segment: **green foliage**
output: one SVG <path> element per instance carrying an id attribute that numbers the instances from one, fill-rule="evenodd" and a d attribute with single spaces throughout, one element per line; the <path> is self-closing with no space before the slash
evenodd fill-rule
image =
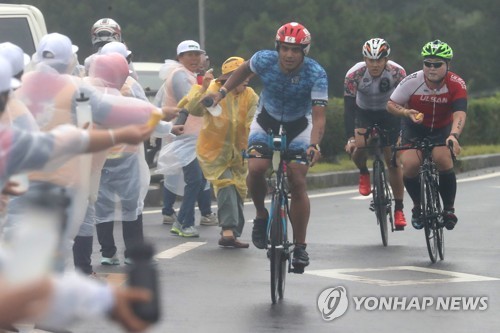
<path id="1" fill-rule="evenodd" d="M 500 132 L 499 128 L 500 120 L 500 93 L 494 96 L 485 98 L 471 99 L 468 106 L 466 125 L 460 140 L 463 145 L 496 144 L 500 144 Z"/>
<path id="2" fill-rule="evenodd" d="M 247 58 L 260 49 L 272 49 L 274 45 L 274 35 L 279 25 L 294 20 L 303 23 L 312 33 L 311 57 L 319 61 L 325 68 L 329 76 L 330 96 L 342 97 L 343 76 L 355 62 L 361 60 L 361 47 L 363 42 L 372 37 L 382 37 L 388 40 L 392 47 L 391 58 L 403 66 L 409 74 L 421 68 L 420 48 L 427 42 L 434 39 L 440 39 L 451 45 L 455 53 L 452 69 L 466 80 L 471 94 L 500 89 L 500 64 L 497 60 L 500 50 L 500 43 L 496 42 L 495 32 L 500 31 L 500 7 L 497 0 L 470 1 L 466 0 L 441 0 L 438 5 L 434 0 L 409 1 L 385 0 L 252 0 L 205 0 L 205 14 L 206 48 L 216 69 L 230 55 L 238 55 Z M 79 55 L 81 63 L 92 52 L 89 35 L 91 25 L 99 18 L 111 17 L 121 24 L 126 43 L 133 50 L 135 61 L 162 61 L 167 58 L 174 58 L 176 45 L 185 38 L 199 40 L 198 11 L 199 0 L 174 1 L 170 0 L 88 0 L 84 1 L 52 0 L 21 0 L 4 2 L 34 4 L 44 13 L 49 32 L 57 31 L 67 35 L 80 47 Z"/>

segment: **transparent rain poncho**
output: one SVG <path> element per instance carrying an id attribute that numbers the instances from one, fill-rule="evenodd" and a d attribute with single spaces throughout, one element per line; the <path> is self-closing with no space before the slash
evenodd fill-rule
<path id="1" fill-rule="evenodd" d="M 65 74 L 61 74 L 52 67 L 42 62 L 37 64 L 33 71 L 26 73 L 22 79 L 22 86 L 15 93 L 16 97 L 25 104 L 33 115 L 41 131 L 49 131 L 60 124 L 78 124 L 76 114 L 77 104 L 76 99 L 82 95 L 89 99 L 93 122 L 101 127 L 113 128 L 136 123 L 146 123 L 154 107 L 149 103 L 137 99 L 100 93 L 96 88 L 84 83 L 80 78 Z M 86 163 L 82 163 L 83 156 L 76 156 L 63 164 L 53 172 L 42 172 L 38 171 L 30 173 L 30 182 L 47 182 L 67 188 L 72 198 L 72 204 L 69 211 L 68 224 L 66 235 L 68 239 L 73 239 L 85 214 L 89 196 L 89 186 L 90 168 L 85 168 Z M 12 201 L 23 198 L 19 197 L 12 200 L 8 209 L 8 220 L 18 221 L 22 220 L 22 205 L 13 206 Z"/>

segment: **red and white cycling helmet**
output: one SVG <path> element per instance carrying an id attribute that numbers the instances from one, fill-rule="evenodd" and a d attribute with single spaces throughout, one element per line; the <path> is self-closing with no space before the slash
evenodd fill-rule
<path id="1" fill-rule="evenodd" d="M 390 53 L 390 47 L 387 41 L 381 38 L 372 38 L 364 43 L 362 50 L 363 56 L 370 59 L 379 59 L 384 57 L 388 57 Z"/>
<path id="2" fill-rule="evenodd" d="M 92 44 L 95 45 L 99 43 L 103 44 L 114 41 L 118 42 L 122 42 L 121 31 L 121 27 L 117 22 L 112 19 L 108 18 L 103 18 L 94 23 L 91 29 L 91 34 Z"/>
<path id="3" fill-rule="evenodd" d="M 280 43 L 294 44 L 302 46 L 304 55 L 308 54 L 310 48 L 311 36 L 308 30 L 302 25 L 296 22 L 290 22 L 280 27 L 277 32 L 276 37 L 276 47 L 278 51 Z"/>

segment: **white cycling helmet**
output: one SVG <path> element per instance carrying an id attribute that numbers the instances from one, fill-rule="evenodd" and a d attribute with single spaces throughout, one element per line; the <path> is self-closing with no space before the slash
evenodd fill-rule
<path id="1" fill-rule="evenodd" d="M 103 45 L 109 42 L 122 42 L 121 29 L 120 25 L 112 19 L 108 18 L 103 18 L 94 23 L 91 29 L 91 34 L 92 44 L 95 45 L 99 43 Z"/>
<path id="2" fill-rule="evenodd" d="M 381 38 L 372 38 L 364 43 L 362 50 L 363 56 L 370 59 L 379 59 L 384 57 L 388 57 L 390 53 L 390 47 L 387 41 Z"/>

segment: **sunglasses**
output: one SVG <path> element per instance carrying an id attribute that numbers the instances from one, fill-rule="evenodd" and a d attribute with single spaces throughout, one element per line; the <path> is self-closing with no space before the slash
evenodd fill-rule
<path id="1" fill-rule="evenodd" d="M 430 68 L 432 67 L 437 69 L 441 67 L 441 66 L 446 63 L 444 62 L 432 62 L 424 61 L 423 63 L 425 67 Z"/>

